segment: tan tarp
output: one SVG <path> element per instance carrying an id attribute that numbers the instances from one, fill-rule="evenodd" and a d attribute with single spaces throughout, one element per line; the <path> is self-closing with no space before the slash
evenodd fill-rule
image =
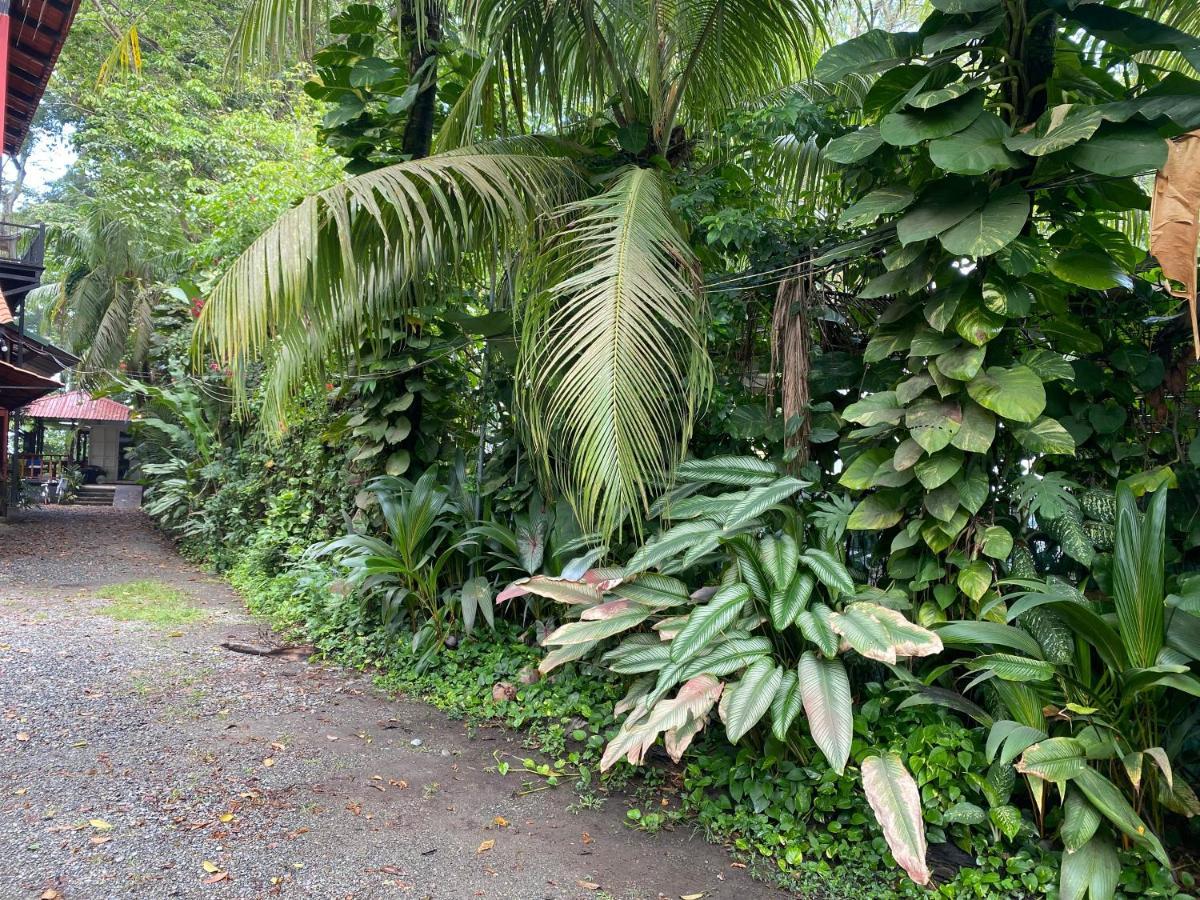
<path id="1" fill-rule="evenodd" d="M 0 292 L 0 324 L 8 324 L 13 322 L 14 318 L 8 306 L 5 298 L 2 292 Z"/>
<path id="2" fill-rule="evenodd" d="M 1160 265 L 1165 277 L 1183 284 L 1183 290 L 1170 289 L 1173 295 L 1186 298 L 1189 304 L 1195 352 L 1200 359 L 1200 328 L 1197 321 L 1197 245 L 1200 238 L 1200 129 L 1168 141 L 1169 151 L 1167 162 L 1156 177 L 1151 215 L 1150 250 Z"/>

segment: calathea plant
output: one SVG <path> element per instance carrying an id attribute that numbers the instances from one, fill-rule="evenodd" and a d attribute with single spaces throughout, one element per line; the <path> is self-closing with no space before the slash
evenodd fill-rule
<path id="1" fill-rule="evenodd" d="M 808 485 L 758 458 L 728 457 L 685 462 L 680 469 L 681 486 L 656 505 L 665 528 L 636 551 L 623 567 L 589 571 L 576 580 L 537 577 L 521 580 L 517 589 L 550 597 L 577 610 L 577 617 L 547 636 L 543 643 L 552 649 L 542 664 L 543 671 L 600 651 L 600 662 L 619 674 L 636 676 L 617 711 L 626 718 L 601 760 L 605 770 L 623 758 L 637 765 L 661 735 L 668 753 L 677 761 L 707 721 L 715 705 L 731 742 L 743 740 L 760 728 L 791 752 L 802 753 L 796 734 L 802 720 L 831 768 L 842 774 L 852 757 L 854 711 L 851 684 L 843 657 L 850 652 L 885 663 L 941 652 L 939 637 L 905 618 L 905 595 L 856 586 L 839 556 L 821 548 L 790 499 Z M 896 754 L 868 754 L 860 760 L 866 792 L 897 860 L 920 884 L 929 880 L 918 789 Z"/>

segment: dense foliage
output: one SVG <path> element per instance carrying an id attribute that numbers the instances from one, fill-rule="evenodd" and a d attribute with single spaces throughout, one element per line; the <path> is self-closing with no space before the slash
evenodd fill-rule
<path id="1" fill-rule="evenodd" d="M 530 759 L 497 761 L 499 773 L 574 786 L 581 806 L 602 802 L 610 787 L 639 784 L 629 824 L 650 832 L 689 816 L 790 887 L 838 896 L 1170 896 L 1193 891 L 1200 774 L 1200 384 L 1188 312 L 1149 250 L 1149 191 L 1177 136 L 1200 128 L 1200 43 L 1173 5 L 1026 0 L 938 0 L 919 26 L 899 3 L 830 11 L 819 3 L 700 0 L 663 4 L 525 2 L 321 4 L 249 1 L 231 55 L 209 24 L 231 25 L 233 12 L 202 8 L 183 26 L 157 5 L 136 13 L 143 71 L 119 73 L 105 22 L 84 10 L 77 54 L 52 87 L 54 116 L 73 127 L 77 161 L 40 210 L 58 225 L 50 326 L 88 356 L 83 375 L 139 405 L 135 451 L 149 512 L 193 554 L 229 574 L 254 607 L 349 665 L 378 665 L 381 682 L 473 719 L 499 719 L 530 733 Z M 312 52 L 284 74 L 284 37 Z M 849 39 L 832 47 L 819 22 Z"/>

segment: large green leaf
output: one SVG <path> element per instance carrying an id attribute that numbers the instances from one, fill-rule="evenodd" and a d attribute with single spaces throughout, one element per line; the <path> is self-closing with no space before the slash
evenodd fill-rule
<path id="1" fill-rule="evenodd" d="M 753 456 L 725 456 L 705 459 L 690 459 L 680 464 L 677 473 L 679 480 L 684 481 L 747 487 L 774 481 L 781 475 L 778 469 L 769 461 Z"/>
<path id="2" fill-rule="evenodd" d="M 970 648 L 984 646 L 1004 647 L 1016 650 L 1033 658 L 1040 658 L 1042 654 L 1041 648 L 1031 636 L 1021 629 L 995 622 L 965 620 L 948 622 L 933 628 L 946 646 Z"/>
<path id="3" fill-rule="evenodd" d="M 1030 213 L 1030 202 L 1028 194 L 1018 185 L 1014 184 L 1002 189 L 991 196 L 982 208 L 969 214 L 957 224 L 939 235 L 939 239 L 947 251 L 965 256 L 980 257 L 996 253 L 1020 235 Z"/>
<path id="4" fill-rule="evenodd" d="M 845 165 L 856 163 L 869 156 L 883 144 L 878 126 L 867 126 L 830 140 L 823 150 L 823 157 L 830 162 Z"/>
<path id="5" fill-rule="evenodd" d="M 1074 776 L 1073 784 L 1080 788 L 1093 807 L 1133 841 L 1149 849 L 1151 853 L 1163 866 L 1170 868 L 1171 863 L 1159 839 L 1138 815 L 1116 786 L 1094 769 L 1086 767 Z"/>
<path id="6" fill-rule="evenodd" d="M 739 620 L 746 603 L 750 598 L 750 589 L 747 585 L 739 583 L 723 587 L 705 604 L 693 609 L 683 627 L 671 642 L 671 658 L 678 663 L 694 656 L 706 647 L 723 631 Z"/>
<path id="7" fill-rule="evenodd" d="M 545 646 L 561 646 L 595 642 L 615 635 L 641 624 L 648 618 L 652 611 L 646 608 L 634 606 L 629 601 L 621 600 L 615 603 L 629 604 L 620 614 L 598 620 L 573 622 L 561 626 L 543 640 Z"/>
<path id="8" fill-rule="evenodd" d="M 905 412 L 899 407 L 895 391 L 883 391 L 868 395 L 846 407 L 841 416 L 848 421 L 865 426 L 881 424 L 895 425 L 899 423 Z"/>
<path id="9" fill-rule="evenodd" d="M 847 521 L 846 528 L 853 531 L 874 530 L 882 530 L 895 526 L 904 516 L 904 506 L 900 498 L 893 492 L 877 492 L 869 495 L 860 500 Z"/>
<path id="10" fill-rule="evenodd" d="M 1157 171 L 1165 164 L 1167 156 L 1167 142 L 1154 127 L 1142 124 L 1106 125 L 1090 138 L 1075 146 L 1068 157 L 1072 163 L 1088 171 L 1111 177 L 1128 176 Z"/>
<path id="11" fill-rule="evenodd" d="M 944 649 L 941 640 L 935 633 L 911 622 L 897 611 L 868 602 L 857 602 L 848 605 L 842 612 L 830 616 L 830 627 L 863 656 L 893 665 L 898 658 L 933 655 Z"/>
<path id="12" fill-rule="evenodd" d="M 1114 897 L 1121 872 L 1121 864 L 1115 849 L 1106 837 L 1096 835 L 1081 847 L 1063 854 L 1059 890 L 1060 900 L 1110 900 Z"/>
<path id="13" fill-rule="evenodd" d="M 740 681 L 726 689 L 721 705 L 724 716 L 727 737 L 733 744 L 758 723 L 770 707 L 783 677 L 783 672 L 771 659 L 762 659 L 752 665 L 745 673 Z"/>
<path id="14" fill-rule="evenodd" d="M 1032 452 L 1044 454 L 1073 454 L 1076 448 L 1074 440 L 1070 434 L 1057 420 L 1042 416 L 1032 424 L 1014 429 L 1014 436 L 1021 445 Z"/>
<path id="15" fill-rule="evenodd" d="M 957 224 L 983 205 L 984 199 L 977 190 L 973 190 L 971 184 L 962 179 L 950 179 L 931 188 L 920 198 L 916 205 L 897 221 L 897 235 L 902 244 L 906 245 L 934 237 Z"/>
<path id="16" fill-rule="evenodd" d="M 1132 492 L 1126 484 L 1120 484 L 1117 490 L 1118 510 L 1112 574 L 1114 604 L 1120 626 L 1119 631 L 1131 666 L 1147 669 L 1155 665 L 1164 640 L 1165 608 L 1164 572 L 1166 535 L 1165 525 L 1167 490 L 1162 488 L 1153 495 L 1144 518 L 1139 512 Z"/>
<path id="17" fill-rule="evenodd" d="M 1089 769 L 1084 745 L 1074 738 L 1062 737 L 1052 737 L 1029 746 L 1021 756 L 1015 765 L 1019 773 L 1038 777 L 1051 782 L 1063 782 L 1075 779 Z"/>
<path id="18" fill-rule="evenodd" d="M 795 622 L 808 603 L 815 585 L 813 577 L 806 573 L 794 572 L 792 581 L 784 587 L 777 587 L 772 591 L 770 601 L 770 613 L 773 626 L 779 630 L 785 629 Z"/>
<path id="19" fill-rule="evenodd" d="M 962 405 L 962 419 L 960 428 L 951 441 L 951 445 L 966 452 L 983 453 L 988 451 L 995 439 L 996 421 L 992 413 L 976 403 L 969 401 Z"/>
<path id="20" fill-rule="evenodd" d="M 1084 797 L 1082 793 L 1069 787 L 1064 806 L 1064 816 L 1060 831 L 1065 851 L 1072 853 L 1082 848 L 1094 835 L 1101 821 L 1101 816 Z"/>
<path id="21" fill-rule="evenodd" d="M 972 671 L 984 670 L 992 672 L 1001 679 L 1015 682 L 1048 681 L 1055 675 L 1054 665 L 1041 659 L 1033 659 L 1012 654 L 994 653 L 980 656 L 967 661 L 964 666 Z"/>
<path id="22" fill-rule="evenodd" d="M 799 555 L 799 548 L 794 538 L 788 534 L 776 535 L 766 535 L 758 540 L 758 553 L 760 564 L 774 588 L 782 589 L 788 586 L 795 578 Z"/>
<path id="23" fill-rule="evenodd" d="M 1005 148 L 1003 142 L 1012 133 L 1007 125 L 994 113 L 984 112 L 970 126 L 954 135 L 932 141 L 929 146 L 930 159 L 940 168 L 947 172 L 964 175 L 980 175 L 1013 168 L 1020 162 L 1020 158 Z"/>
<path id="24" fill-rule="evenodd" d="M 963 419 L 962 408 L 958 403 L 951 401 L 922 400 L 910 407 L 905 416 L 905 421 L 912 439 L 928 453 L 935 453 L 947 447 L 961 428 Z"/>
<path id="25" fill-rule="evenodd" d="M 763 512 L 790 497 L 811 483 L 790 477 L 782 477 L 772 483 L 753 487 L 747 490 L 739 501 L 730 507 L 723 519 L 723 524 L 726 531 L 731 531 L 760 516 Z"/>
<path id="26" fill-rule="evenodd" d="M 1009 420 L 1025 423 L 1033 423 L 1045 409 L 1046 399 L 1045 390 L 1041 380 L 1032 370 L 1022 364 L 1008 368 L 992 367 L 976 376 L 967 386 L 969 396 L 985 408 Z"/>
<path id="27" fill-rule="evenodd" d="M 945 50 L 961 46 L 969 42 L 981 39 L 995 32 L 1004 21 L 1004 9 L 997 8 L 992 10 L 986 15 L 967 21 L 961 19 L 947 20 L 952 23 L 924 38 L 922 48 L 925 54 L 937 54 Z"/>
<path id="28" fill-rule="evenodd" d="M 1118 287 L 1129 289 L 1133 287 L 1133 281 L 1116 260 L 1109 256 L 1094 250 L 1076 249 L 1068 249 L 1051 258 L 1048 263 L 1048 267 L 1052 274 L 1064 281 L 1094 290 L 1105 290 Z"/>
<path id="29" fill-rule="evenodd" d="M 892 186 L 872 191 L 842 212 L 840 219 L 845 226 L 854 226 L 872 223 L 882 215 L 899 212 L 908 207 L 914 200 L 914 195 L 911 189 L 903 186 Z"/>
<path id="30" fill-rule="evenodd" d="M 897 146 L 911 146 L 927 140 L 942 138 L 960 132 L 972 123 L 983 111 L 982 95 L 975 91 L 959 98 L 925 110 L 906 109 L 889 113 L 880 121 L 880 133 L 885 143 Z"/>
<path id="31" fill-rule="evenodd" d="M 929 882 L 930 872 L 926 862 L 927 849 L 920 793 L 914 779 L 904 766 L 901 757 L 894 751 L 881 756 L 873 754 L 862 761 L 862 775 L 864 791 L 895 860 L 917 884 L 924 885 Z"/>
<path id="32" fill-rule="evenodd" d="M 839 646 L 837 636 L 829 625 L 833 612 L 823 603 L 814 601 L 809 608 L 802 611 L 797 617 L 796 622 L 804 638 L 817 646 L 826 657 L 831 657 L 836 654 Z"/>
<path id="33" fill-rule="evenodd" d="M 853 708 L 849 681 L 842 660 L 822 658 L 807 650 L 801 657 L 798 667 L 798 675 L 803 704 L 813 739 L 824 755 L 831 768 L 840 775 L 844 772 L 850 753 L 853 735 Z"/>
<path id="34" fill-rule="evenodd" d="M 1013 135 L 1004 140 L 1004 145 L 1007 149 L 1035 156 L 1041 156 L 1068 148 L 1090 137 L 1096 132 L 1103 120 L 1103 114 L 1093 106 L 1063 104 L 1051 108 L 1044 113 L 1029 131 Z"/>
<path id="35" fill-rule="evenodd" d="M 890 33 L 879 29 L 872 29 L 863 34 L 827 50 L 813 69 L 813 77 L 818 81 L 829 84 L 838 82 L 853 74 L 865 75 L 884 71 L 906 61 L 919 51 L 919 38 L 915 33 L 905 32 Z"/>
<path id="36" fill-rule="evenodd" d="M 917 479 L 926 490 L 934 490 L 949 481 L 962 467 L 964 458 L 962 452 L 952 448 L 947 449 L 918 461 L 914 467 Z"/>
<path id="37" fill-rule="evenodd" d="M 662 532 L 643 545 L 627 562 L 626 569 L 630 574 L 643 572 L 683 553 L 692 551 L 701 546 L 711 549 L 715 547 L 721 534 L 721 527 L 709 518 L 691 521 L 685 521 Z"/>

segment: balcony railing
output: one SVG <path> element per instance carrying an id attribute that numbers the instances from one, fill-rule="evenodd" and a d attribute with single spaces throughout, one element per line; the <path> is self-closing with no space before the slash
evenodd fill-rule
<path id="1" fill-rule="evenodd" d="M 45 246 L 45 225 L 33 226 L 0 221 L 0 261 L 11 261 L 30 266 L 40 267 L 44 264 Z"/>

